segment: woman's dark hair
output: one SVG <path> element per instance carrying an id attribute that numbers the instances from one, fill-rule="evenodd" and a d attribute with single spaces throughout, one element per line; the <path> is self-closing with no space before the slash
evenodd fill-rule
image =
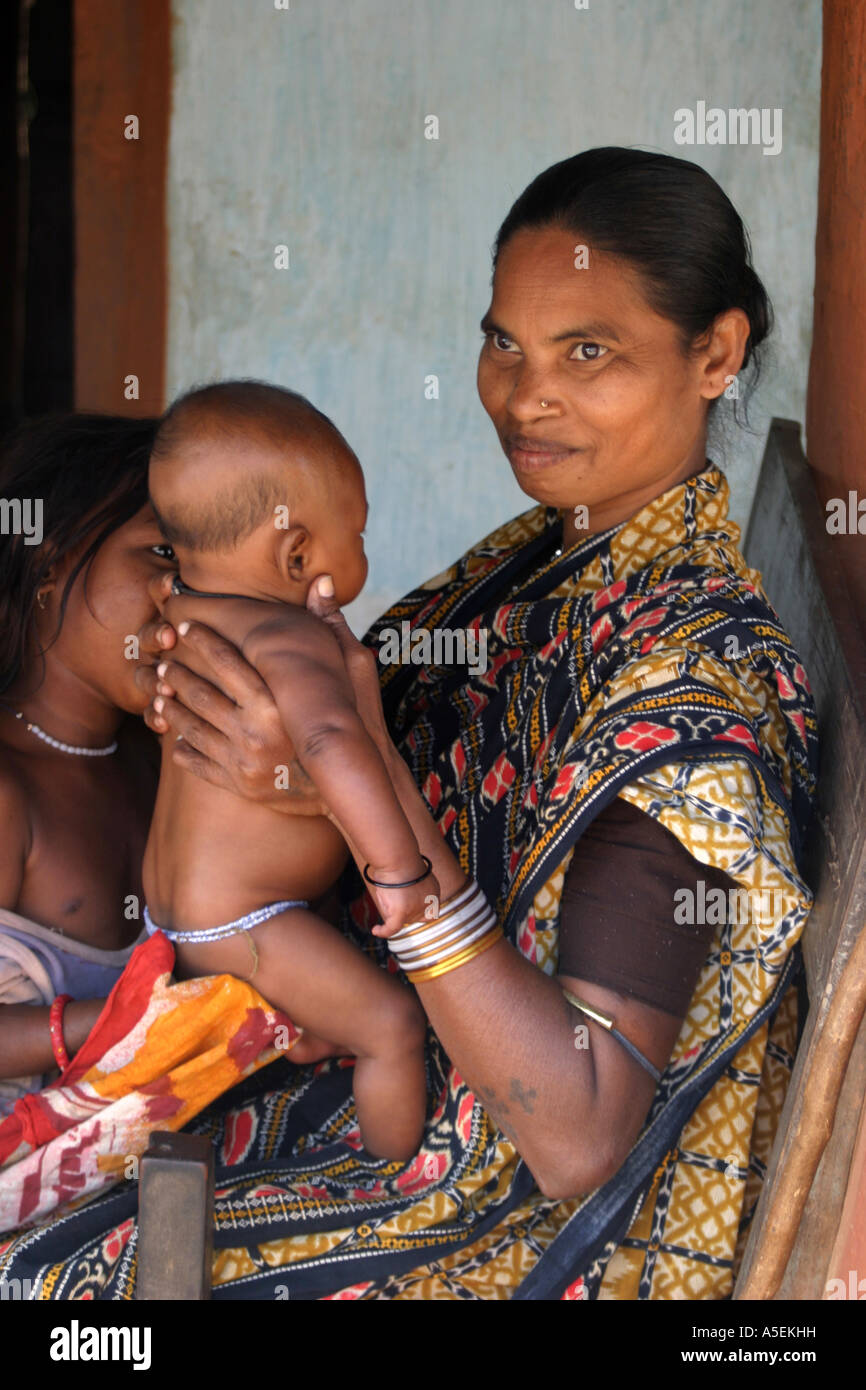
<path id="1" fill-rule="evenodd" d="M 75 564 L 63 591 L 56 637 L 61 627 L 71 586 L 82 569 L 89 564 L 106 537 L 144 506 L 148 498 L 147 475 L 148 459 L 157 421 L 149 418 L 131 419 L 95 414 L 62 413 L 26 422 L 4 441 L 0 453 L 0 506 L 5 534 L 0 535 L 0 691 L 7 689 L 20 673 L 27 653 L 37 593 L 51 568 L 84 543 L 85 547 Z M 41 500 L 43 534 L 39 544 L 28 543 L 19 524 L 10 526 L 10 520 L 21 516 L 24 502 L 31 506 Z"/>
<path id="2" fill-rule="evenodd" d="M 679 326 L 684 353 L 709 329 L 716 317 L 730 308 L 741 308 L 749 318 L 750 329 L 741 370 L 754 363 L 749 391 L 756 385 L 761 363 L 754 352 L 772 329 L 772 303 L 751 264 L 751 248 L 747 231 L 737 211 L 714 179 L 699 165 L 669 155 L 618 147 L 593 148 L 553 165 L 535 178 L 513 205 L 500 228 L 494 248 L 494 270 L 501 249 L 516 232 L 524 229 L 559 224 L 592 250 L 608 252 L 630 261 L 644 282 L 646 298 L 655 311 Z"/>

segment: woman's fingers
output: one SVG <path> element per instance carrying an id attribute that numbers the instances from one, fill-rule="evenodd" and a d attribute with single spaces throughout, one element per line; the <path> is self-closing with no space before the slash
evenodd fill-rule
<path id="1" fill-rule="evenodd" d="M 168 730 L 168 724 L 161 714 L 154 713 L 152 705 L 147 707 L 142 716 L 145 725 L 155 733 L 159 735 L 165 734 Z"/>
<path id="2" fill-rule="evenodd" d="M 176 741 L 172 749 L 172 761 L 187 771 L 213 785 L 234 791 L 232 783 L 222 766 L 195 749 L 183 739 Z"/>
<path id="3" fill-rule="evenodd" d="M 192 749 L 217 762 L 224 763 L 227 759 L 228 750 L 226 738 L 217 729 L 175 700 L 159 696 L 154 700 L 152 708 L 153 715 L 162 719 L 169 734 L 182 738 Z"/>
<path id="4" fill-rule="evenodd" d="M 295 751 L 282 726 L 269 691 L 263 686 L 264 694 L 243 709 L 178 662 L 160 663 L 156 697 L 144 720 L 154 732 L 184 739 L 175 749 L 175 761 L 210 782 L 249 800 L 269 802 L 288 814 L 322 815 L 319 794 L 295 761 Z M 177 689 L 177 698 L 170 698 L 162 692 Z M 208 760 L 220 765 L 216 768 L 203 767 Z"/>
<path id="5" fill-rule="evenodd" d="M 223 694 L 218 688 L 194 673 L 187 667 L 176 661 L 167 660 L 162 662 L 155 668 L 157 681 L 155 693 L 162 696 L 174 694 L 186 708 L 228 737 L 236 727 L 237 705 Z"/>
<path id="6" fill-rule="evenodd" d="M 143 660 L 149 657 L 158 657 L 175 646 L 177 639 L 174 628 L 162 618 L 157 618 L 144 625 L 138 633 L 139 659 Z"/>
<path id="7" fill-rule="evenodd" d="M 258 673 L 244 658 L 235 646 L 206 625 L 196 622 L 180 623 L 179 635 L 182 645 L 187 646 L 211 669 L 215 685 L 237 705 L 246 706 L 262 695 L 270 696 L 267 686 Z"/>
<path id="8" fill-rule="evenodd" d="M 285 731 L 270 690 L 254 668 L 249 665 L 235 646 L 206 625 L 184 621 L 177 624 L 178 650 L 171 658 L 158 662 L 154 676 L 143 676 L 139 682 L 153 700 L 144 721 L 155 733 L 184 740 L 172 751 L 176 762 L 191 772 L 248 800 L 268 803 L 287 814 L 322 815 L 320 798 L 315 788 L 297 786 L 286 778 L 295 764 L 295 750 Z M 197 669 L 206 668 L 206 678 L 184 664 L 189 648 L 194 653 Z"/>
<path id="9" fill-rule="evenodd" d="M 175 575 L 175 571 L 164 571 L 153 576 L 148 584 L 148 591 L 150 599 L 160 613 L 164 613 L 164 607 L 170 596 Z"/>
<path id="10" fill-rule="evenodd" d="M 158 679 L 156 668 L 152 666 L 139 665 L 134 672 L 134 677 L 136 684 L 146 695 L 151 702 L 156 695 Z"/>

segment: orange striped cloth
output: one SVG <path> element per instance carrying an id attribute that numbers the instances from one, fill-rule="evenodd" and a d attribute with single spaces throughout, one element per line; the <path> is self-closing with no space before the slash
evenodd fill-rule
<path id="1" fill-rule="evenodd" d="M 302 1034 L 286 1016 L 271 1007 L 249 983 L 224 974 L 174 983 L 174 948 L 159 932 L 135 950 L 84 1045 L 56 1081 L 38 1093 L 22 1097 L 0 1125 L 0 1234 L 30 1226 L 126 1178 L 137 1176 L 137 1162 L 155 1129 L 180 1130 L 216 1097 L 290 1049 Z"/>

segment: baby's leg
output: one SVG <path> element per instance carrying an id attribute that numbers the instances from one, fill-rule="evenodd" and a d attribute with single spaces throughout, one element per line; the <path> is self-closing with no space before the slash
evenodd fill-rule
<path id="1" fill-rule="evenodd" d="M 420 1148 L 426 1107 L 424 1055 L 425 1017 L 415 996 L 367 957 L 321 917 L 305 909 L 291 909 L 252 929 L 258 960 L 257 969 L 245 932 L 213 943 L 177 945 L 178 961 L 185 974 L 231 973 L 248 980 L 270 1002 L 300 1026 L 343 1046 L 356 1056 L 353 1087 L 362 1139 L 367 1151 L 381 1158 L 408 1159 Z"/>

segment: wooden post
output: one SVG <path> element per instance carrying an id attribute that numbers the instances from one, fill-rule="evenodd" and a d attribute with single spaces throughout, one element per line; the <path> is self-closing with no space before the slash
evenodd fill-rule
<path id="1" fill-rule="evenodd" d="M 170 0 L 150 0 L 145 4 L 128 4 L 110 0 L 75 0 L 73 45 L 75 282 L 75 407 L 136 416 L 158 413 L 163 409 L 166 318 L 166 175 L 171 86 L 170 41 Z"/>
<path id="2" fill-rule="evenodd" d="M 866 282 L 862 265 L 866 239 L 866 9 L 861 0 L 824 0 L 821 126 L 813 338 L 807 400 L 806 451 L 822 504 L 835 497 L 847 500 L 852 489 L 866 505 Z M 866 508 L 864 504 L 861 533 L 834 535 L 846 577 L 851 603 L 866 628 Z"/>
<path id="3" fill-rule="evenodd" d="M 204 1301 L 210 1298 L 213 1239 L 214 1150 L 206 1137 L 156 1130 L 150 1136 L 150 1146 L 141 1159 L 139 1185 L 139 1223 L 136 1292 L 136 1300 Z"/>

